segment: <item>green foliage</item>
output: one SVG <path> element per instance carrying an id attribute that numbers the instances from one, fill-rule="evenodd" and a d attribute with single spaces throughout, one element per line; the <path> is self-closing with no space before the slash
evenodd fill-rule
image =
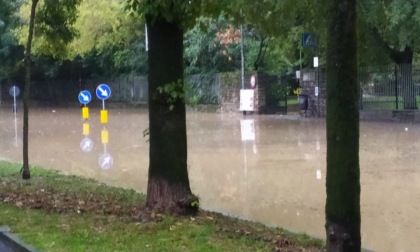
<path id="1" fill-rule="evenodd" d="M 80 4 L 81 0 L 45 0 L 45 2 L 37 12 L 35 23 L 36 23 L 35 34 L 43 36 L 43 43 L 38 45 L 37 49 L 43 54 L 58 56 L 66 54 L 65 50 L 67 45 L 71 42 L 76 35 L 76 30 L 73 25 L 76 21 L 78 12 L 77 7 Z"/>
<path id="2" fill-rule="evenodd" d="M 302 63 L 303 67 L 312 65 L 312 58 L 318 54 L 322 60 L 325 49 L 326 22 L 325 19 L 326 13 L 324 0 L 317 1 L 305 0 L 285 0 L 281 1 L 271 0 L 262 1 L 240 0 L 238 4 L 243 11 L 243 17 L 244 23 L 249 23 L 257 28 L 262 37 L 270 38 L 270 43 L 268 46 L 264 70 L 271 72 L 289 72 L 298 67 Z M 310 32 L 316 35 L 318 42 L 318 47 L 314 48 L 302 48 L 301 41 L 303 32 Z M 302 55 L 303 61 L 300 62 L 299 50 L 302 50 Z"/>
<path id="3" fill-rule="evenodd" d="M 20 68 L 16 65 L 23 57 L 23 48 L 19 46 L 16 39 L 13 34 L 13 29 L 18 26 L 20 22 L 18 14 L 18 10 L 20 6 L 21 2 L 19 1 L 0 0 L 0 81 L 4 79 L 8 79 L 12 77 L 16 72 Z"/>
<path id="4" fill-rule="evenodd" d="M 191 202 L 191 207 L 195 208 L 199 208 L 199 201 L 195 201 Z"/>
<path id="5" fill-rule="evenodd" d="M 403 51 L 407 46 L 413 48 L 415 52 L 419 50 L 420 32 L 420 1 L 393 0 L 377 1 L 372 0 L 358 1 L 358 10 L 360 23 L 359 25 L 361 32 L 365 34 L 364 38 L 370 36 L 369 40 L 365 41 L 362 47 L 368 47 L 371 51 L 371 55 L 377 52 L 376 48 L 380 48 L 389 47 L 398 51 Z M 364 52 L 370 53 L 366 49 Z"/>
<path id="6" fill-rule="evenodd" d="M 44 0 L 38 2 L 35 19 L 35 26 L 33 46 L 33 55 L 46 55 L 63 59 L 70 57 L 68 45 L 77 35 L 77 31 L 74 27 L 78 12 L 77 7 L 81 2 L 83 0 Z M 14 32 L 18 38 L 21 45 L 26 44 L 28 33 L 28 27 L 31 4 L 32 1 L 28 1 L 20 7 L 20 17 L 24 20 L 26 24 L 18 28 Z"/>
<path id="7" fill-rule="evenodd" d="M 281 102 L 286 100 L 288 95 L 289 95 L 291 88 L 290 86 L 275 84 L 273 84 L 271 89 L 271 93 L 276 101 L 277 101 L 279 105 Z"/>
<path id="8" fill-rule="evenodd" d="M 202 94 L 195 92 L 193 84 L 189 83 L 186 83 L 184 89 L 185 87 L 185 99 L 186 104 L 191 105 L 189 106 L 195 107 L 199 104 L 201 99 L 202 99 Z"/>
<path id="9" fill-rule="evenodd" d="M 142 0 L 126 0 L 126 10 L 133 14 L 142 14 L 149 17 L 153 20 L 156 18 L 162 18 L 170 22 L 174 22 L 179 24 L 185 28 L 192 27 L 195 23 L 195 19 L 200 16 L 218 16 L 221 10 L 230 6 L 232 1 L 224 0 L 217 1 L 209 0 L 193 0 L 189 1 L 181 0 L 156 0 L 152 1 Z"/>
<path id="10" fill-rule="evenodd" d="M 184 40 L 185 51 L 184 52 L 184 57 L 186 68 L 185 70 L 187 74 L 213 74 L 223 72 L 239 71 L 241 67 L 240 42 L 241 37 L 239 27 L 233 19 L 227 17 L 226 13 L 222 13 L 217 19 L 202 17 L 198 18 L 194 27 L 186 32 Z M 284 72 L 290 72 L 299 65 L 299 54 L 296 54 L 296 41 L 300 40 L 301 32 L 300 28 L 294 28 L 290 33 L 283 36 L 275 35 L 268 36 L 254 24 L 244 25 L 244 37 L 245 67 L 246 71 L 253 71 L 258 69 L 262 69 L 267 72 L 275 73 Z"/>
<path id="11" fill-rule="evenodd" d="M 238 39 L 238 29 L 232 26 L 231 22 L 228 22 L 222 14 L 218 19 L 214 19 L 202 17 L 198 18 L 196 24 L 193 28 L 186 32 L 184 40 L 184 57 L 186 68 L 185 70 L 187 74 L 191 74 L 204 73 L 209 74 L 213 73 L 235 71 L 240 69 L 240 45 L 239 40 L 234 40 L 230 43 L 226 43 L 223 40 L 229 39 L 229 37 L 225 39 L 221 36 L 225 35 L 232 35 L 232 39 Z"/>
<path id="12" fill-rule="evenodd" d="M 176 82 L 168 83 L 161 87 L 158 87 L 157 89 L 159 93 L 164 95 L 165 98 L 170 110 L 174 110 L 173 109 L 176 103 L 181 102 L 183 103 L 185 99 L 184 84 L 180 79 Z"/>
<path id="13" fill-rule="evenodd" d="M 72 57 L 80 57 L 85 67 L 96 76 L 111 77 L 123 74 L 141 74 L 145 75 L 147 72 L 147 53 L 145 49 L 144 19 L 142 15 L 127 15 L 125 8 L 125 1 L 112 1 L 93 0 L 89 1 L 83 1 L 79 8 L 79 15 L 74 27 L 78 30 L 79 36 L 75 39 L 71 45 L 72 51 Z"/>

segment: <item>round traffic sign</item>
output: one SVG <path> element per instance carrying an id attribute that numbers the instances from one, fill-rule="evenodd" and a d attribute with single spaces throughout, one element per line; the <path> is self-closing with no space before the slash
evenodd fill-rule
<path id="1" fill-rule="evenodd" d="M 250 85 L 252 89 L 256 87 L 256 80 L 255 75 L 251 75 L 250 81 Z"/>
<path id="2" fill-rule="evenodd" d="M 84 138 L 81 142 L 80 145 L 80 149 L 81 147 L 82 151 L 86 152 L 90 152 L 93 148 L 93 144 L 92 140 L 88 138 Z"/>
<path id="3" fill-rule="evenodd" d="M 113 164 L 113 160 L 112 156 L 108 153 L 103 153 L 99 158 L 98 163 L 102 170 L 107 170 L 111 168 Z"/>
<path id="4" fill-rule="evenodd" d="M 96 94 L 99 99 L 104 100 L 110 97 L 111 93 L 111 91 L 110 87 L 106 84 L 101 84 L 97 87 L 96 92 Z"/>
<path id="5" fill-rule="evenodd" d="M 14 97 L 19 96 L 20 92 L 20 91 L 19 87 L 15 86 L 12 86 L 9 90 L 9 94 Z"/>
<path id="6" fill-rule="evenodd" d="M 86 90 L 84 90 L 80 92 L 78 96 L 79 102 L 86 105 L 87 104 L 90 102 L 92 97 L 91 96 L 90 92 Z"/>

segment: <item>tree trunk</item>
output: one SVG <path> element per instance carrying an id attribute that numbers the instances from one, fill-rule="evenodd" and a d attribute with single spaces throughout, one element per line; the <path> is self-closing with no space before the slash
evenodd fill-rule
<path id="1" fill-rule="evenodd" d="M 400 84 L 402 88 L 402 94 L 404 101 L 404 109 L 416 109 L 418 108 L 416 99 L 416 95 L 414 87 L 414 83 L 412 77 L 412 64 L 400 64 L 399 67 L 401 75 L 398 81 Z"/>
<path id="2" fill-rule="evenodd" d="M 327 161 L 326 191 L 327 195 L 326 204 L 326 229 L 327 251 L 361 251 L 360 218 L 360 184 L 359 151 L 359 89 L 357 69 L 356 10 L 356 0 L 329 0 L 329 13 L 327 43 Z"/>
<path id="3" fill-rule="evenodd" d="M 393 50 L 390 55 L 393 60 L 398 66 L 400 74 L 398 81 L 402 89 L 402 94 L 404 101 L 404 109 L 417 109 L 416 94 L 414 89 L 414 85 L 412 71 L 413 53 L 414 55 L 413 48 L 406 46 L 405 51 L 399 51 Z"/>
<path id="4" fill-rule="evenodd" d="M 29 138 L 28 134 L 29 128 L 29 103 L 30 95 L 31 73 L 31 50 L 33 37 L 36 7 L 38 3 L 38 0 L 32 0 L 31 11 L 30 16 L 29 31 L 27 43 L 25 53 L 25 81 L 23 97 L 23 158 L 23 163 L 21 171 L 22 171 L 22 179 L 30 179 L 29 160 Z"/>
<path id="5" fill-rule="evenodd" d="M 183 94 L 183 31 L 177 22 L 169 22 L 161 18 L 152 19 L 148 16 L 147 21 L 149 36 L 149 46 L 149 124 L 150 150 L 149 157 L 150 161 L 147 194 L 147 207 L 170 213 L 187 214 L 196 212 L 198 207 L 198 198 L 192 194 L 189 184 L 187 165 L 187 151 L 186 118 L 185 104 Z M 166 84 L 182 84 L 176 91 L 177 98 L 171 100 L 171 94 L 161 90 Z"/>

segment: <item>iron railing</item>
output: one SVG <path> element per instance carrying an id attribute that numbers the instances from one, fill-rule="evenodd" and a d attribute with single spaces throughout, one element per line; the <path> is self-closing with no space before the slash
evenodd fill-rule
<path id="1" fill-rule="evenodd" d="M 397 65 L 381 67 L 360 68 L 359 71 L 360 95 L 360 109 L 367 110 L 393 110 L 416 109 L 419 107 L 420 99 L 420 68 L 407 64 L 403 65 Z"/>

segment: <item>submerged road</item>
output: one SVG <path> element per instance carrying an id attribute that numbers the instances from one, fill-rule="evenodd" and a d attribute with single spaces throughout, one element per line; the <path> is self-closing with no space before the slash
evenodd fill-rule
<path id="1" fill-rule="evenodd" d="M 326 127 L 323 119 L 304 119 L 280 116 L 244 116 L 240 114 L 228 114 L 189 112 L 187 116 L 189 173 L 191 188 L 200 198 L 200 205 L 205 209 L 288 229 L 324 238 L 324 226 L 326 147 Z M 147 187 L 148 155 L 148 143 L 142 132 L 149 127 L 147 110 L 135 109 L 110 109 L 108 113 L 109 121 L 108 125 L 101 125 L 98 110 L 91 109 L 89 121 L 82 121 L 80 108 L 45 108 L 30 110 L 30 163 L 61 171 L 66 174 L 71 174 L 94 178 L 111 185 L 133 188 L 144 193 Z M 420 125 L 407 123 L 373 122 L 360 122 L 360 145 L 362 232 L 362 246 L 373 251 L 420 251 L 420 172 L 419 166 L 420 162 Z M 16 123 L 10 109 L 0 109 L 0 159 L 21 162 L 22 134 L 22 116 L 19 111 Z M 102 130 L 108 131 L 108 143 L 102 144 Z M 84 135 L 82 123 L 89 123 L 89 133 Z"/>

